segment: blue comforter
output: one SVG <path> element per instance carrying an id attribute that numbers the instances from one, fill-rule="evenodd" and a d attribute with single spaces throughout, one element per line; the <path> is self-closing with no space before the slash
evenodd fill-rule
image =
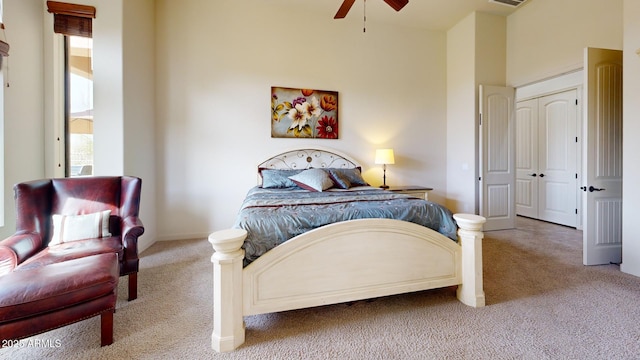
<path id="1" fill-rule="evenodd" d="M 245 266 L 269 250 L 291 238 L 313 229 L 332 223 L 349 220 L 367 218 L 386 218 L 408 221 L 431 228 L 457 242 L 457 226 L 450 211 L 441 205 L 407 195 L 367 187 L 341 191 L 312 192 L 296 189 L 265 189 L 255 186 L 248 193 L 238 215 L 234 228 L 243 228 L 249 233 L 243 247 L 245 251 Z"/>

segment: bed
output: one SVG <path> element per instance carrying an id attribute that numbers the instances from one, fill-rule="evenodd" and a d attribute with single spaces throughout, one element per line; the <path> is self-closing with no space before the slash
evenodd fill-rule
<path id="1" fill-rule="evenodd" d="M 296 149 L 276 155 L 258 165 L 258 185 L 249 191 L 233 227 L 210 234 L 209 240 L 214 250 L 212 257 L 214 290 L 212 348 L 219 352 L 231 351 L 240 346 L 245 340 L 244 316 L 305 308 L 457 285 L 457 298 L 466 305 L 480 307 L 485 305 L 482 274 L 482 228 L 485 218 L 471 214 L 454 214 L 434 203 L 369 187 L 347 176 L 359 172 L 360 166 L 348 156 L 329 149 Z M 268 222 L 260 230 L 251 226 L 255 215 L 267 220 L 279 208 L 294 208 L 293 215 L 284 221 L 289 224 L 282 229 Z M 266 174 L 288 175 L 288 171 L 295 175 L 276 178 L 276 182 L 293 180 L 295 184 L 272 188 L 274 178 Z M 327 206 L 338 206 L 345 218 L 333 218 Z M 326 181 L 321 173 L 330 174 L 331 186 Z M 252 245 L 256 238 L 263 238 L 257 245 Z"/>

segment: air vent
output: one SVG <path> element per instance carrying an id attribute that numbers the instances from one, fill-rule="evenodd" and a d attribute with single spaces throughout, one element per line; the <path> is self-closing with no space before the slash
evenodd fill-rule
<path id="1" fill-rule="evenodd" d="M 490 3 L 494 3 L 512 7 L 516 8 L 526 1 L 527 0 L 489 0 Z"/>

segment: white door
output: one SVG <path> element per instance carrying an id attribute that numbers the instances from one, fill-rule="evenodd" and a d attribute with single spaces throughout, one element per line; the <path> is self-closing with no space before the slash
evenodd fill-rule
<path id="1" fill-rule="evenodd" d="M 484 231 L 515 228 L 515 122 L 515 90 L 510 87 L 487 86 L 481 85 L 479 91 L 480 102 L 479 157 L 479 199 L 480 215 L 485 217 L 487 221 L 484 225 Z"/>
<path id="2" fill-rule="evenodd" d="M 518 102 L 516 112 L 516 214 L 533 218 L 538 218 L 538 107 L 538 98 Z"/>
<path id="3" fill-rule="evenodd" d="M 516 119 L 517 151 L 516 214 L 573 227 L 577 225 L 578 176 L 577 167 L 578 139 L 577 135 L 578 119 L 577 88 L 558 93 L 518 102 Z"/>
<path id="4" fill-rule="evenodd" d="M 586 120 L 585 131 L 583 198 L 584 209 L 583 240 L 583 264 L 588 265 L 620 263 L 622 251 L 622 99 L 622 51 L 588 48 L 585 51 Z"/>
<path id="5" fill-rule="evenodd" d="M 577 222 L 577 193 L 578 189 L 577 168 L 577 90 L 570 90 L 561 93 L 540 97 L 538 103 L 539 111 L 538 136 L 539 152 L 538 166 L 539 199 L 538 219 L 568 226 L 575 227 Z"/>

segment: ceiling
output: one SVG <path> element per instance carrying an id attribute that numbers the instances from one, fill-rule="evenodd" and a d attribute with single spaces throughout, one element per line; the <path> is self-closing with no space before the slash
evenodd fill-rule
<path id="1" fill-rule="evenodd" d="M 366 0 L 366 22 L 368 27 L 377 22 L 436 30 L 447 30 L 475 10 L 505 16 L 514 12 L 516 8 L 500 4 L 491 3 L 487 0 L 411 0 L 399 13 L 394 10 L 382 0 Z M 342 0 L 269 0 L 269 3 L 282 8 L 290 8 L 305 9 L 319 15 L 332 19 L 342 3 Z M 346 17 L 347 18 L 333 21 L 363 23 L 365 0 L 357 0 Z M 524 6 L 534 0 L 528 0 L 517 8 Z"/>

